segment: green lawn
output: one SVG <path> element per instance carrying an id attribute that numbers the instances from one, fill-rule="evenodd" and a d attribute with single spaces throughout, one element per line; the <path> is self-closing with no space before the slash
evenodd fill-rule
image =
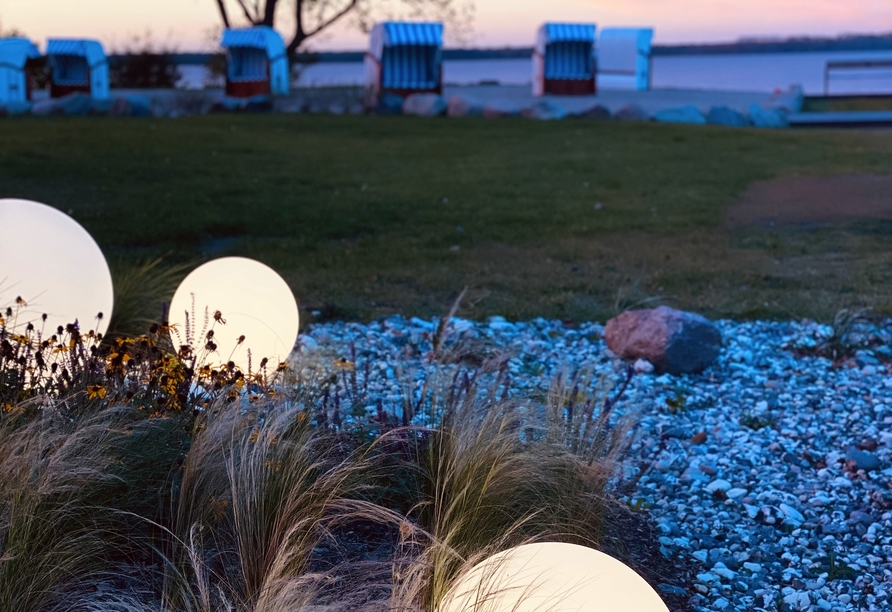
<path id="1" fill-rule="evenodd" d="M 819 97 L 814 97 L 806 98 L 803 111 L 808 112 L 839 112 L 862 111 L 888 111 L 892 110 L 892 96 L 846 96 L 837 98 Z"/>
<path id="2" fill-rule="evenodd" d="M 134 264 L 163 254 L 166 262 L 195 264 L 208 257 L 232 254 L 254 257 L 276 268 L 292 286 L 304 312 L 322 310 L 322 317 L 362 319 L 397 313 L 425 316 L 444 312 L 465 285 L 470 288 L 463 316 L 549 317 L 602 320 L 624 307 L 661 302 L 722 317 L 831 317 L 838 308 L 857 303 L 892 310 L 892 224 L 861 220 L 829 227 L 727 229 L 724 211 L 752 181 L 778 176 L 892 172 L 892 132 L 766 131 L 571 120 L 555 122 L 270 115 L 215 115 L 171 120 L 32 118 L 0 120 L 0 196 L 36 199 L 68 211 L 93 234 L 122 277 Z M 34 233 L 35 248 L 54 248 L 40 242 L 39 228 L 22 228 Z"/>

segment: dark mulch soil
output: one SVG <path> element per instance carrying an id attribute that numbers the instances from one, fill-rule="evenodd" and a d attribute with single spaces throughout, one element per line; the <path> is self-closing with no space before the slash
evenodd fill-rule
<path id="1" fill-rule="evenodd" d="M 382 524 L 365 521 L 355 521 L 336 529 L 314 550 L 310 563 L 310 571 L 332 577 L 321 585 L 322 589 L 315 602 L 324 612 L 368 612 L 384 609 L 391 592 L 392 562 L 397 550 L 399 534 L 397 529 Z"/>
<path id="2" fill-rule="evenodd" d="M 315 550 L 311 565 L 313 571 L 328 572 L 334 569 L 338 578 L 327 584 L 320 605 L 340 599 L 348 588 L 354 593 L 349 606 L 354 610 L 374 609 L 375 603 L 385 601 L 389 590 L 390 563 L 396 550 L 399 535 L 395 529 L 372 523 L 356 522 L 338 529 L 328 541 Z M 633 568 L 659 593 L 671 612 L 695 612 L 691 600 L 695 593 L 692 586 L 695 566 L 686 558 L 665 558 L 659 551 L 659 535 L 647 512 L 634 512 L 616 504 L 611 508 L 607 523 L 609 528 L 602 541 L 602 550 Z"/>
<path id="3" fill-rule="evenodd" d="M 788 176 L 752 183 L 737 201 L 728 208 L 726 222 L 733 228 L 773 223 L 786 224 L 819 223 L 854 218 L 892 219 L 892 176 L 864 175 L 840 175 L 836 176 Z"/>
<path id="4" fill-rule="evenodd" d="M 691 600 L 696 593 L 693 589 L 693 578 L 697 570 L 690 559 L 685 557 L 667 558 L 660 554 L 659 535 L 647 512 L 636 512 L 620 507 L 614 507 L 610 512 L 607 523 L 608 531 L 602 542 L 603 551 L 621 560 L 641 574 L 650 585 L 655 588 L 671 612 L 695 612 Z"/>

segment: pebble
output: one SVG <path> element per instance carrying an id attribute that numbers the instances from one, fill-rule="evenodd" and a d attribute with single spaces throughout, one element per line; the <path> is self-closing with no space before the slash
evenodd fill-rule
<path id="1" fill-rule="evenodd" d="M 880 459 L 872 453 L 862 450 L 850 449 L 846 454 L 846 460 L 852 462 L 857 470 L 871 471 L 880 469 L 881 465 Z"/>
<path id="2" fill-rule="evenodd" d="M 713 572 L 718 575 L 728 580 L 733 580 L 737 575 L 737 573 L 725 567 L 723 563 L 717 562 L 713 568 Z"/>
<path id="3" fill-rule="evenodd" d="M 700 471 L 709 476 L 715 476 L 719 471 L 712 465 L 702 463 L 698 466 Z"/>
<path id="4" fill-rule="evenodd" d="M 745 612 L 756 609 L 878 612 L 891 609 L 887 584 L 892 581 L 892 481 L 892 383 L 885 363 L 892 355 L 892 323 L 848 327 L 842 340 L 856 344 L 859 359 L 835 363 L 812 350 L 835 337 L 832 327 L 811 322 L 716 321 L 726 345 L 714 365 L 698 375 L 650 375 L 641 364 L 612 410 L 614 416 L 634 415 L 638 423 L 621 479 L 637 483 L 628 500 L 644 499 L 654 524 L 667 527 L 657 545 L 666 556 L 688 556 L 700 569 L 693 581 L 692 608 L 704 612 Z M 431 357 L 431 339 L 440 321 L 394 317 L 366 324 L 344 323 L 311 324 L 299 340 L 294 361 L 312 375 L 348 377 L 332 363 L 342 358 L 352 363 L 361 407 L 381 405 L 387 412 L 400 417 L 407 391 L 417 407 L 413 424 L 430 425 L 435 382 L 457 380 L 474 366 Z M 444 355 L 479 355 L 478 361 L 505 356 L 504 377 L 509 380 L 508 398 L 544 397 L 556 376 L 587 373 L 593 383 L 583 391 L 594 393 L 601 382 L 610 381 L 615 393 L 625 380 L 628 367 L 605 349 L 602 324 L 587 322 L 570 325 L 540 318 L 520 323 L 494 318 L 482 323 L 453 318 L 441 350 Z M 354 426 L 352 382 L 339 391 L 344 427 Z M 854 571 L 849 579 L 832 579 L 827 575 L 828 553 Z M 690 441 L 699 431 L 708 433 L 701 445 Z M 495 383 L 496 371 L 477 384 Z"/>
<path id="5" fill-rule="evenodd" d="M 634 372 L 641 374 L 648 374 L 653 372 L 655 368 L 651 362 L 642 358 L 638 358 L 633 365 Z"/>
<path id="6" fill-rule="evenodd" d="M 794 508 L 782 502 L 779 507 L 781 511 L 789 522 L 798 525 L 805 521 L 805 517 L 798 511 Z"/>
<path id="7" fill-rule="evenodd" d="M 716 479 L 711 482 L 707 485 L 707 489 L 712 493 L 722 492 L 726 492 L 732 488 L 732 484 L 726 480 L 720 479 Z"/>
<path id="8" fill-rule="evenodd" d="M 681 596 L 688 596 L 689 594 L 686 590 L 678 586 L 673 585 L 665 583 L 661 583 L 657 585 L 657 589 L 662 592 L 670 595 Z"/>
<path id="9" fill-rule="evenodd" d="M 873 523 L 873 519 L 870 514 L 860 511 L 855 510 L 850 513 L 849 518 L 851 521 L 869 526 Z"/>

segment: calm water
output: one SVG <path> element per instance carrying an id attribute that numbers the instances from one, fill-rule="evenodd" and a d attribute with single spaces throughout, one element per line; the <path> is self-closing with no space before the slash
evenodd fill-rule
<path id="1" fill-rule="evenodd" d="M 824 93 L 824 69 L 828 61 L 892 60 L 892 52 L 794 53 L 661 57 L 654 58 L 653 81 L 654 88 L 685 88 L 742 91 L 771 91 L 777 88 L 786 89 L 793 84 L 802 86 L 806 94 L 820 95 Z M 892 68 L 883 69 L 832 71 L 831 76 L 829 94 L 855 93 L 892 93 Z"/>
<path id="2" fill-rule="evenodd" d="M 654 57 L 652 85 L 656 88 L 672 88 L 767 92 L 800 84 L 807 94 L 821 95 L 824 91 L 824 68 L 827 61 L 892 60 L 892 51 L 884 52 L 855 52 L 669 56 Z M 467 85 L 494 80 L 506 85 L 530 84 L 531 80 L 531 61 L 526 59 L 506 59 L 502 60 L 452 60 L 444 62 L 444 81 L 450 84 Z M 832 72 L 829 91 L 833 94 L 856 93 L 892 93 L 892 69 Z M 298 82 L 300 86 L 362 85 L 364 80 L 364 70 L 361 62 L 315 64 L 304 69 Z M 194 88 L 204 86 L 208 72 L 201 66 L 182 66 L 182 86 Z"/>

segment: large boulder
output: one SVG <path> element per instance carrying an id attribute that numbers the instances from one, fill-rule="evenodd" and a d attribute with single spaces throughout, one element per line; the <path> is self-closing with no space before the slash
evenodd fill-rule
<path id="1" fill-rule="evenodd" d="M 213 102 L 209 109 L 209 113 L 220 113 L 235 112 L 241 110 L 244 103 L 243 99 L 230 97 L 226 96 Z"/>
<path id="2" fill-rule="evenodd" d="M 115 117 L 148 117 L 152 115 L 152 108 L 151 101 L 147 96 L 131 95 L 121 97 L 117 97 L 112 102 L 108 114 Z"/>
<path id="3" fill-rule="evenodd" d="M 695 314 L 663 306 L 653 309 L 627 311 L 607 322 L 605 333 L 608 348 L 621 358 L 630 360 L 645 359 L 654 365 L 656 372 L 676 375 L 699 372 L 711 365 L 720 353 L 722 340 L 720 332 L 707 318 Z"/>
<path id="4" fill-rule="evenodd" d="M 762 128 L 784 128 L 789 127 L 789 122 L 786 114 L 783 110 L 774 108 L 768 109 L 763 108 L 757 104 L 752 104 L 749 109 L 749 117 L 755 127 Z"/>
<path id="5" fill-rule="evenodd" d="M 608 120 L 612 118 L 610 110 L 602 105 L 600 104 L 577 113 L 573 113 L 571 116 L 575 118 L 598 120 Z"/>
<path id="6" fill-rule="evenodd" d="M 248 98 L 244 104 L 243 109 L 247 112 L 271 112 L 274 106 L 272 96 L 266 95 L 259 95 Z"/>
<path id="7" fill-rule="evenodd" d="M 703 125 L 707 123 L 706 119 L 697 107 L 693 105 L 688 105 L 677 108 L 664 109 L 659 111 L 655 114 L 654 119 L 659 122 L 670 123 L 677 123 Z"/>
<path id="8" fill-rule="evenodd" d="M 75 92 L 58 98 L 58 102 L 62 113 L 67 116 L 84 116 L 89 114 L 93 108 L 93 100 L 89 95 L 79 92 Z"/>
<path id="9" fill-rule="evenodd" d="M 484 112 L 484 106 L 459 95 L 452 95 L 447 102 L 447 116 L 452 117 L 468 117 L 472 116 L 476 117 L 483 116 Z"/>
<path id="10" fill-rule="evenodd" d="M 402 110 L 403 114 L 424 117 L 434 117 L 446 115 L 447 110 L 447 104 L 444 98 L 438 94 L 428 93 L 410 94 L 404 101 Z"/>
<path id="11" fill-rule="evenodd" d="M 630 104 L 623 107 L 616 112 L 615 119 L 622 121 L 650 121 L 651 117 L 641 106 L 634 104 Z"/>
<path id="12" fill-rule="evenodd" d="M 219 112 L 226 109 L 222 106 L 216 106 L 221 99 L 220 94 L 211 91 L 195 90 L 176 90 L 172 95 L 152 97 L 150 108 L 153 117 L 168 117 L 173 118 L 206 114 L 212 111 Z"/>
<path id="13" fill-rule="evenodd" d="M 709 124 L 720 125 L 731 127 L 746 127 L 752 125 L 748 117 L 744 114 L 725 106 L 719 106 L 711 108 L 706 118 Z"/>
<path id="14" fill-rule="evenodd" d="M 226 96 L 215 101 L 210 107 L 208 112 L 213 113 L 242 112 L 271 112 L 274 108 L 274 102 L 272 97 L 268 95 L 258 95 L 248 98 L 238 98 Z"/>
<path id="15" fill-rule="evenodd" d="M 521 108 L 513 102 L 501 100 L 495 100 L 485 105 L 483 111 L 483 116 L 487 118 L 517 117 L 521 115 Z"/>
<path id="16" fill-rule="evenodd" d="M 112 102 L 112 107 L 107 111 L 110 117 L 130 117 L 130 102 L 125 98 L 115 98 Z"/>
<path id="17" fill-rule="evenodd" d="M 307 107 L 307 112 L 314 115 L 323 114 L 328 114 L 328 108 L 327 104 L 323 101 L 319 100 L 314 100 L 309 103 Z"/>
<path id="18" fill-rule="evenodd" d="M 390 93 L 383 93 L 378 96 L 377 102 L 374 111 L 378 115 L 398 115 L 402 114 L 405 100 L 402 96 Z"/>
<path id="19" fill-rule="evenodd" d="M 306 101 L 301 97 L 296 97 L 292 98 L 276 98 L 274 101 L 274 110 L 278 112 L 295 114 L 304 112 L 307 107 Z"/>
<path id="20" fill-rule="evenodd" d="M 41 116 L 60 115 L 62 114 L 62 109 L 58 99 L 46 98 L 34 102 L 32 106 L 31 113 L 33 115 Z"/>
<path id="21" fill-rule="evenodd" d="M 130 116 L 135 117 L 148 117 L 152 116 L 152 103 L 150 98 L 146 96 L 136 95 L 132 95 L 127 98 L 129 105 Z"/>
<path id="22" fill-rule="evenodd" d="M 107 116 L 110 112 L 113 103 L 111 99 L 91 99 L 89 114 L 92 115 L 96 115 Z"/>
<path id="23" fill-rule="evenodd" d="M 552 102 L 546 100 L 542 100 L 530 107 L 523 109 L 521 113 L 523 117 L 540 120 L 557 120 L 564 119 L 568 113 L 560 106 Z"/>
<path id="24" fill-rule="evenodd" d="M 9 101 L 0 106 L 0 115 L 15 115 L 28 114 L 32 109 L 32 103 L 29 101 Z"/>

